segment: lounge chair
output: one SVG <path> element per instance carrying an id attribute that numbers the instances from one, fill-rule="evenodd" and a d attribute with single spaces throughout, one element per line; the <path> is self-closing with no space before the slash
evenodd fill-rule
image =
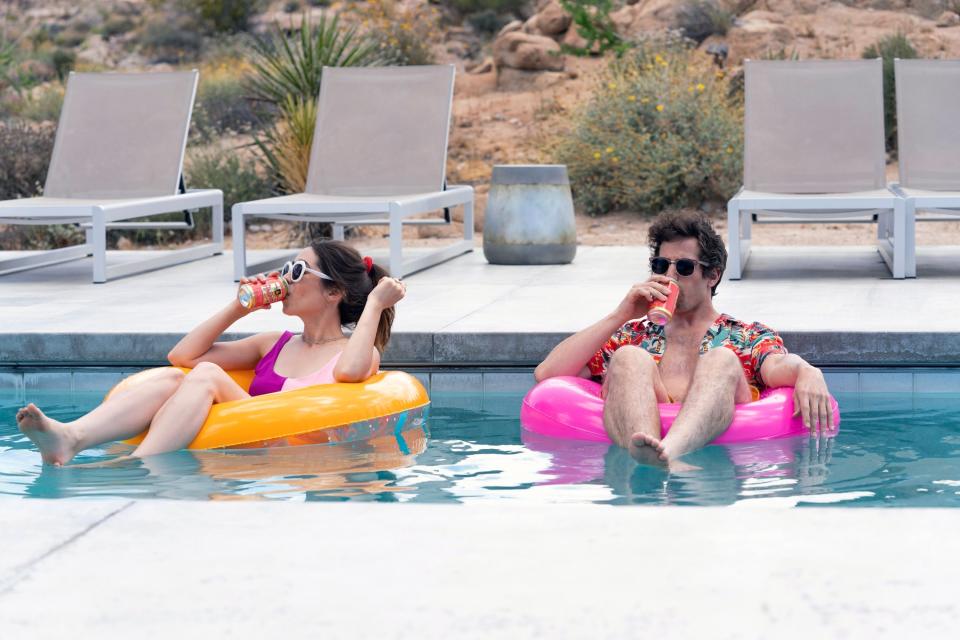
<path id="1" fill-rule="evenodd" d="M 960 221 L 960 131 L 960 60 L 900 60 L 895 62 L 898 131 L 899 182 L 891 184 L 891 189 L 906 199 L 907 237 L 911 240 L 908 250 L 908 266 L 916 276 L 916 246 L 914 230 L 916 221 Z M 937 213 L 928 213 L 921 217 L 916 216 L 918 210 Z"/>
<path id="2" fill-rule="evenodd" d="M 453 91 L 454 69 L 453 65 L 369 68 L 324 68 L 305 192 L 233 205 L 232 219 L 235 280 L 251 272 L 265 270 L 278 261 L 247 265 L 245 250 L 245 221 L 251 217 L 331 223 L 334 239 L 342 239 L 345 225 L 389 224 L 389 270 L 398 278 L 473 250 L 473 189 L 469 186 L 445 186 L 446 155 Z M 448 208 L 463 205 L 463 239 L 412 260 L 402 259 L 402 227 L 406 224 L 449 224 Z M 410 220 L 411 216 L 444 208 L 446 218 Z"/>
<path id="3" fill-rule="evenodd" d="M 740 279 L 750 254 L 750 233 L 753 216 L 779 216 L 796 222 L 834 222 L 853 219 L 878 222 L 878 250 L 896 279 L 913 275 L 908 267 L 907 245 L 910 241 L 906 222 L 905 201 L 886 188 L 881 59 L 848 61 L 745 61 L 745 113 L 744 186 L 728 203 L 729 258 L 727 272 L 731 279 Z"/>
<path id="4" fill-rule="evenodd" d="M 70 73 L 44 189 L 41 197 L 0 201 L 0 224 L 15 225 L 79 224 L 85 229 L 86 240 L 83 244 L 0 261 L 0 273 L 8 273 L 93 255 L 93 282 L 100 283 L 116 277 L 164 267 L 221 253 L 223 246 L 223 192 L 212 188 L 177 193 L 182 186 L 181 170 L 198 76 L 196 71 L 164 73 Z M 124 264 L 106 265 L 106 230 L 111 229 L 156 228 L 184 228 L 192 225 L 191 210 L 206 207 L 212 208 L 212 243 L 168 252 L 144 252 L 153 256 Z M 130 222 L 136 218 L 183 211 L 188 219 L 170 222 Z"/>

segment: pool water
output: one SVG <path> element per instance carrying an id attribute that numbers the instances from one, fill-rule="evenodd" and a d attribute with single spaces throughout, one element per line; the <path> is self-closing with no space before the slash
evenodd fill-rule
<path id="1" fill-rule="evenodd" d="M 518 418 L 522 393 L 434 393 L 428 427 L 363 442 L 237 451 L 176 452 L 134 461 L 59 469 L 43 466 L 32 444 L 17 431 L 14 415 L 21 402 L 12 392 L 0 391 L 0 496 L 28 498 L 128 498 L 408 502 L 451 503 L 500 500 L 627 505 L 635 504 L 937 507 L 960 506 L 960 394 L 840 394 L 842 425 L 837 438 L 819 442 L 807 438 L 707 447 L 684 458 L 701 469 L 677 474 L 635 464 L 623 449 L 606 445 L 536 437 L 521 430 Z M 58 420 L 71 420 L 94 407 L 103 393 L 33 393 L 28 398 Z M 125 445 L 113 444 L 78 455 L 74 463 L 106 463 L 131 449 Z"/>

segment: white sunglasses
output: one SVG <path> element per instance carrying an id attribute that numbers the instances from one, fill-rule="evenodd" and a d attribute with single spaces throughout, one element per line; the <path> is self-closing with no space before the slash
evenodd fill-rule
<path id="1" fill-rule="evenodd" d="M 287 261 L 281 268 L 280 271 L 281 278 L 289 275 L 291 282 L 299 282 L 307 272 L 311 273 L 322 279 L 333 282 L 335 280 L 323 272 L 310 268 L 304 260 Z"/>

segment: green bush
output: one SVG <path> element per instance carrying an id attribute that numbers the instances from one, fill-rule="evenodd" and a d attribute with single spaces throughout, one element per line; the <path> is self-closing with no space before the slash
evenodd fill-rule
<path id="1" fill-rule="evenodd" d="M 33 124 L 15 120 L 0 123 L 0 147 L 3 151 L 0 155 L 0 200 L 35 196 L 40 194 L 44 185 L 50 156 L 52 152 L 55 130 L 53 126 Z"/>
<path id="2" fill-rule="evenodd" d="M 101 28 L 101 34 L 106 39 L 130 32 L 135 27 L 135 23 L 128 17 L 122 16 L 110 16 L 105 22 Z"/>
<path id="3" fill-rule="evenodd" d="M 571 131 L 557 143 L 557 160 L 567 165 L 574 193 L 579 204 L 591 215 L 626 209 L 652 214 L 666 208 L 698 205 L 705 201 L 723 201 L 730 197 L 742 178 L 742 108 L 727 99 L 727 80 L 703 55 L 676 42 L 647 43 L 608 64 L 591 99 L 573 118 Z"/>
<path id="4" fill-rule="evenodd" d="M 194 153 L 188 158 L 184 172 L 187 185 L 197 188 L 216 188 L 222 190 L 224 195 L 224 210 L 225 220 L 229 221 L 231 209 L 234 203 L 270 197 L 273 193 L 272 183 L 258 173 L 256 160 L 236 150 L 223 150 L 217 149 Z M 202 229 L 203 233 L 208 233 L 208 229 Z"/>
<path id="5" fill-rule="evenodd" d="M 719 5 L 718 0 L 692 0 L 680 7 L 676 14 L 675 25 L 685 36 L 699 44 L 712 35 L 725 35 L 733 25 L 735 16 L 732 12 Z"/>
<path id="6" fill-rule="evenodd" d="M 40 195 L 44 185 L 55 134 L 54 127 L 49 125 L 37 125 L 11 120 L 0 124 L 0 174 L 0 199 L 10 199 Z M 75 244 L 83 239 L 83 233 L 78 227 L 71 225 L 13 225 L 5 227 L 0 226 L 0 249 L 9 250 L 49 249 Z"/>
<path id="7" fill-rule="evenodd" d="M 611 49 L 620 57 L 631 46 L 617 34 L 612 19 L 608 16 L 613 7 L 612 0 L 560 0 L 560 5 L 572 16 L 572 27 L 586 42 L 585 46 L 579 48 L 565 44 L 561 46 L 565 52 L 580 56 L 591 55 L 595 52 L 601 54 Z"/>
<path id="8" fill-rule="evenodd" d="M 365 30 L 366 35 L 377 44 L 383 63 L 390 65 L 426 65 L 435 62 L 431 44 L 442 40 L 442 36 L 439 27 L 439 13 L 432 7 L 409 7 L 399 6 L 392 0 L 371 0 L 358 12 L 367 28 Z"/>
<path id="9" fill-rule="evenodd" d="M 58 122 L 64 99 L 64 89 L 62 85 L 52 84 L 38 88 L 31 94 L 26 95 L 18 110 L 21 118 L 35 122 Z"/>
<path id="10" fill-rule="evenodd" d="M 194 130 L 201 138 L 206 139 L 229 132 L 244 133 L 251 131 L 260 121 L 248 96 L 245 76 L 233 72 L 230 66 L 224 64 L 217 68 L 206 70 L 201 74 L 196 104 L 193 112 L 192 123 Z"/>
<path id="11" fill-rule="evenodd" d="M 470 14 L 466 18 L 466 22 L 472 27 L 475 32 L 488 36 L 496 35 L 509 21 L 509 19 L 490 9 Z"/>
<path id="12" fill-rule="evenodd" d="M 58 78 L 61 82 L 65 81 L 66 77 L 73 69 L 76 63 L 76 55 L 72 52 L 59 48 L 54 50 L 51 56 L 51 62 Z"/>
<path id="13" fill-rule="evenodd" d="M 159 16 L 147 22 L 140 38 L 140 42 L 144 52 L 156 63 L 178 64 L 182 62 L 196 59 L 201 51 L 203 40 L 195 20 L 188 16 L 179 16 L 174 18 Z"/>
<path id="14" fill-rule="evenodd" d="M 896 154 L 897 144 L 896 107 L 896 98 L 894 58 L 911 59 L 917 57 L 917 52 L 903 33 L 897 33 L 885 37 L 864 50 L 862 57 L 866 59 L 883 58 L 883 81 L 886 149 Z"/>
<path id="15" fill-rule="evenodd" d="M 251 18 L 262 9 L 265 2 L 261 0 L 174 0 L 173 4 L 176 10 L 193 17 L 201 28 L 208 33 L 237 33 L 249 30 Z"/>

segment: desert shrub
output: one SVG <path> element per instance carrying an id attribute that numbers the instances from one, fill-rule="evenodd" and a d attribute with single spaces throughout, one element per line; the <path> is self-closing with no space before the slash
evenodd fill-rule
<path id="1" fill-rule="evenodd" d="M 883 82 L 886 148 L 895 154 L 897 146 L 896 109 L 896 99 L 894 58 L 909 59 L 917 57 L 917 52 L 903 33 L 897 33 L 885 37 L 865 49 L 862 57 L 868 59 L 880 57 L 883 61 Z"/>
<path id="2" fill-rule="evenodd" d="M 300 97 L 290 95 L 280 106 L 280 118 L 274 126 L 264 132 L 263 136 L 256 138 L 255 143 L 262 155 L 269 169 L 270 177 L 278 186 L 279 191 L 285 193 L 296 193 L 305 190 L 310 155 L 317 113 L 317 100 L 305 100 Z"/>
<path id="3" fill-rule="evenodd" d="M 156 63 L 178 64 L 185 61 L 196 59 L 200 52 L 203 44 L 203 39 L 199 31 L 196 21 L 190 16 L 182 15 L 172 17 L 159 15 L 146 22 L 140 38 L 140 43 L 144 53 Z"/>
<path id="4" fill-rule="evenodd" d="M 576 47 L 565 44 L 561 46 L 565 52 L 581 56 L 590 55 L 594 53 L 602 54 L 609 50 L 613 50 L 619 57 L 631 46 L 618 35 L 609 14 L 613 7 L 612 0 L 560 0 L 560 5 L 572 16 L 572 27 L 586 42 L 585 47 Z"/>
<path id="5" fill-rule="evenodd" d="M 466 23 L 470 25 L 475 32 L 488 36 L 496 35 L 511 19 L 492 10 L 488 9 L 483 11 L 470 14 L 466 17 Z"/>
<path id="6" fill-rule="evenodd" d="M 125 34 L 133 30 L 136 24 L 129 17 L 113 15 L 108 17 L 101 28 L 101 35 L 106 39 Z"/>
<path id="7" fill-rule="evenodd" d="M 440 41 L 442 36 L 439 27 L 439 13 L 435 8 L 424 5 L 409 7 L 399 5 L 392 0 L 373 0 L 357 10 L 366 26 L 365 32 L 376 45 L 385 64 L 400 65 L 418 65 L 431 64 L 435 61 L 430 44 Z"/>
<path id="8" fill-rule="evenodd" d="M 254 158 L 235 149 L 226 150 L 216 149 L 193 153 L 188 157 L 185 168 L 185 181 L 189 186 L 197 188 L 215 188 L 223 190 L 225 220 L 229 222 L 231 208 L 235 203 L 269 197 L 273 194 L 272 183 L 257 171 L 257 164 Z M 197 217 L 198 227 L 202 220 L 205 228 L 197 230 L 205 235 L 209 233 L 207 216 Z"/>
<path id="9" fill-rule="evenodd" d="M 248 96 L 246 73 L 242 65 L 235 62 L 231 64 L 225 62 L 215 67 L 205 69 L 200 77 L 197 99 L 193 114 L 192 123 L 195 132 L 203 139 L 230 132 L 243 133 L 251 131 L 261 121 Z"/>
<path id="10" fill-rule="evenodd" d="M 64 89 L 62 85 L 56 84 L 36 88 L 32 93 L 26 94 L 18 109 L 20 117 L 35 122 L 58 122 L 64 99 Z"/>
<path id="11" fill-rule="evenodd" d="M 159 1 L 158 4 L 168 4 L 168 11 L 189 16 L 201 31 L 212 34 L 221 33 L 236 33 L 245 31 L 249 29 L 251 18 L 266 5 L 265 0 L 169 0 L 165 3 Z"/>
<path id="12" fill-rule="evenodd" d="M 742 168 L 742 108 L 727 98 L 727 81 L 704 56 L 681 44 L 668 42 L 658 46 L 649 42 L 608 64 L 591 99 L 575 114 L 570 132 L 558 142 L 556 153 L 559 161 L 567 165 L 577 201 L 591 216 L 623 208 L 653 214 L 665 208 L 692 205 L 729 198 L 740 181 Z"/>
<path id="13" fill-rule="evenodd" d="M 76 65 L 76 56 L 73 52 L 58 48 L 51 53 L 51 61 L 58 79 L 63 82 Z"/>
<path id="14" fill-rule="evenodd" d="M 676 28 L 680 29 L 684 36 L 699 44 L 712 35 L 725 35 L 732 26 L 735 16 L 732 12 L 721 6 L 717 0 L 691 0 L 680 7 L 676 13 L 675 22 Z"/>
<path id="15" fill-rule="evenodd" d="M 73 48 L 80 46 L 86 40 L 87 32 L 86 30 L 79 29 L 72 25 L 58 33 L 54 38 L 54 42 L 62 47 Z"/>
<path id="16" fill-rule="evenodd" d="M 451 7 L 456 10 L 462 15 L 467 15 L 484 11 L 491 10 L 497 13 L 519 13 L 523 11 L 529 3 L 528 0 L 442 0 L 438 3 Z"/>
<path id="17" fill-rule="evenodd" d="M 0 155 L 0 200 L 35 196 L 40 194 L 44 185 L 50 156 L 52 152 L 55 130 L 53 126 L 33 124 L 15 120 L 0 123 L 0 147 L 3 151 Z"/>

